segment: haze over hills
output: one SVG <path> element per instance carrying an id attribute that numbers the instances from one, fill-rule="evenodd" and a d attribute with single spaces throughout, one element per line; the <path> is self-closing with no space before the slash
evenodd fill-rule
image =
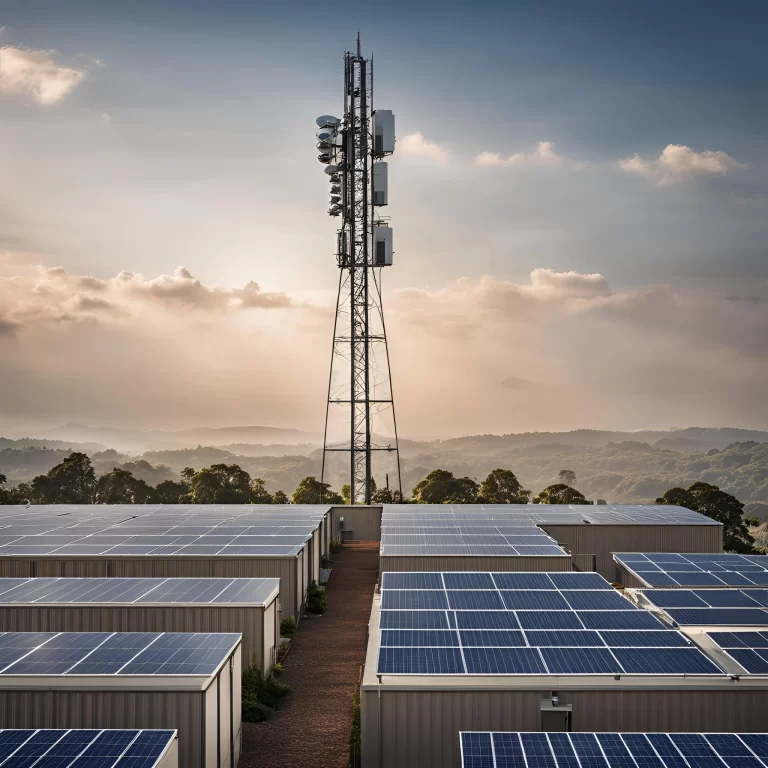
<path id="1" fill-rule="evenodd" d="M 768 432 L 742 429 L 693 427 L 663 431 L 615 432 L 593 430 L 469 436 L 433 441 L 403 439 L 400 443 L 404 493 L 408 493 L 430 470 L 441 468 L 479 480 L 496 467 L 513 469 L 525 486 L 536 492 L 556 481 L 559 469 L 568 468 L 577 472 L 577 487 L 591 499 L 601 498 L 613 503 L 650 502 L 670 487 L 703 480 L 720 486 L 746 503 L 768 503 Z M 150 432 L 96 429 L 71 425 L 51 432 L 58 437 L 62 434 L 100 436 L 99 444 L 39 438 L 0 439 L 0 471 L 8 477 L 8 485 L 26 482 L 52 468 L 74 449 L 89 454 L 98 474 L 117 467 L 125 468 L 151 485 L 178 477 L 184 467 L 199 469 L 217 463 L 238 464 L 254 477 L 262 477 L 271 491 L 282 490 L 290 494 L 304 476 L 320 474 L 322 453 L 318 436 L 296 430 L 256 427 L 186 430 L 178 432 Z M 346 467 L 341 454 L 335 454 L 326 466 L 328 479 L 337 490 L 345 480 Z M 133 445 L 149 438 L 157 440 L 160 447 L 134 451 L 117 447 L 122 440 Z M 228 442 L 234 436 L 264 435 L 272 443 Z M 767 511 L 761 507 L 751 511 L 756 515 Z M 117 443 L 105 439 L 117 434 Z"/>

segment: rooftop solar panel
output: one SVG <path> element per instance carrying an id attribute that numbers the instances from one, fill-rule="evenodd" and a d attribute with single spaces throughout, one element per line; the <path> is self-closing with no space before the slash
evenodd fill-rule
<path id="1" fill-rule="evenodd" d="M 667 553 L 616 553 L 613 558 L 617 563 L 647 586 L 654 587 L 698 587 L 753 586 L 768 587 L 768 556 L 761 556 L 713 553 L 672 554 Z"/>
<path id="2" fill-rule="evenodd" d="M 764 768 L 762 760 L 768 756 L 768 736 L 761 734 L 710 734 L 574 733 L 556 732 L 550 733 L 460 732 L 460 743 L 462 768 L 604 768 Z"/>
<path id="3" fill-rule="evenodd" d="M 599 577 L 589 579 L 598 589 L 557 589 L 551 574 L 534 574 L 548 579 L 549 589 L 471 589 L 474 585 L 503 584 L 509 574 L 479 572 L 470 574 L 430 573 L 430 587 L 436 587 L 439 579 L 467 589 L 394 589 L 386 585 L 411 586 L 421 574 L 398 573 L 394 579 L 384 578 L 379 619 L 381 632 L 378 674 L 575 675 L 623 675 L 627 674 L 704 675 L 724 673 L 681 633 L 658 621 L 650 612 L 639 609 L 610 588 L 602 588 L 606 582 Z M 579 577 L 595 575 L 574 573 L 565 586 L 579 586 Z M 547 582 L 538 578 L 535 585 L 542 586 Z M 456 652 L 440 653 L 449 648 Z"/>
<path id="4" fill-rule="evenodd" d="M 279 586 L 279 578 L 221 579 L 172 578 L 168 579 L 140 578 L 45 578 L 41 577 L 24 580 L 0 578 L 0 604 L 191 604 L 225 604 L 240 603 L 252 605 L 262 605 L 275 599 Z"/>
<path id="5" fill-rule="evenodd" d="M 150 768 L 157 765 L 176 737 L 176 731 L 104 730 L 0 730 L 0 765 L 10 768 L 20 768 L 33 765 L 42 768 L 114 768 Z"/>
<path id="6" fill-rule="evenodd" d="M 764 632 L 711 632 L 707 633 L 710 639 L 723 649 L 750 674 L 761 675 L 768 675 L 768 630 Z"/>
<path id="7" fill-rule="evenodd" d="M 707 608 L 695 609 L 666 609 L 667 615 L 679 625 L 724 626 L 768 626 L 768 611 L 758 608 Z"/>
<path id="8" fill-rule="evenodd" d="M 239 634 L 173 633 L 140 633 L 0 633 L 0 676 L 35 675 L 47 677 L 81 675 L 212 675 L 230 654 L 241 638 Z"/>

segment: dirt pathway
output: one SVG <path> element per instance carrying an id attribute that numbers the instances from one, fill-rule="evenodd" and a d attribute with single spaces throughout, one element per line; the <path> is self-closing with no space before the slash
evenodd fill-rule
<path id="1" fill-rule="evenodd" d="M 350 548 L 333 556 L 333 571 L 328 590 L 328 608 L 324 615 L 302 620 L 285 663 L 282 679 L 291 686 L 291 693 L 277 714 L 263 724 L 243 723 L 243 750 L 238 768 L 344 768 L 348 765 L 349 741 L 352 724 L 352 697 L 365 656 L 366 628 L 369 620 L 373 591 L 378 571 L 378 550 L 371 546 Z"/>

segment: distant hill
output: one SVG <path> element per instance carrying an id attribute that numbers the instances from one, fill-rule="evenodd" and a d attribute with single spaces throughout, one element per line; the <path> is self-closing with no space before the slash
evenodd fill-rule
<path id="1" fill-rule="evenodd" d="M 296 429 L 258 426 L 240 426 L 216 428 L 197 428 L 174 431 L 152 430 L 130 430 L 106 427 L 95 427 L 73 423 L 48 430 L 45 437 L 64 441 L 95 442 L 116 450 L 136 453 L 148 450 L 168 450 L 188 448 L 203 445 L 215 446 L 236 443 L 263 444 L 268 443 L 288 445 L 306 443 L 321 444 L 322 436 Z"/>

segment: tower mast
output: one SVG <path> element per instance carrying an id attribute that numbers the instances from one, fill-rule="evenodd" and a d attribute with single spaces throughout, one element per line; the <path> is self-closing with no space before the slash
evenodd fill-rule
<path id="1" fill-rule="evenodd" d="M 381 296 L 382 268 L 392 265 L 392 227 L 377 210 L 388 203 L 388 167 L 383 158 L 394 152 L 394 116 L 390 110 L 373 110 L 372 60 L 362 56 L 358 34 L 357 51 L 344 53 L 344 116 L 340 119 L 327 114 L 317 119 L 319 159 L 324 164 L 331 183 L 330 215 L 341 218 L 338 234 L 337 262 L 340 272 L 326 413 L 321 481 L 324 482 L 333 453 L 349 453 L 350 503 L 370 503 L 374 488 L 374 456 L 381 452 L 394 462 L 401 491 L 399 455 L 389 359 Z M 347 437 L 332 434 L 336 415 L 346 422 Z"/>

